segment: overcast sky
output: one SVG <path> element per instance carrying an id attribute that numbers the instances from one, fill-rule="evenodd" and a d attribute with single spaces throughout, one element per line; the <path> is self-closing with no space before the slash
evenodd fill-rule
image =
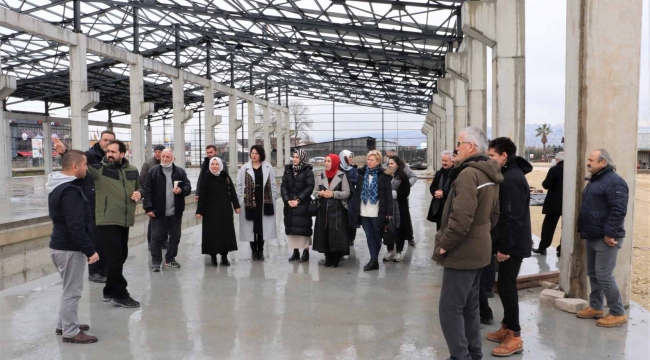
<path id="1" fill-rule="evenodd" d="M 566 9 L 566 0 L 526 0 L 526 123 L 531 124 L 544 123 L 562 124 L 564 121 Z M 336 103 L 336 139 L 381 134 L 381 110 Z M 650 127 L 650 27 L 649 0 L 644 0 L 640 105 L 640 127 Z M 399 130 L 400 141 L 416 138 L 425 138 L 419 133 L 425 116 L 384 111 L 385 132 L 392 135 Z M 312 119 L 314 123 L 312 135 L 316 141 L 332 141 L 332 103 L 307 99 L 290 98 L 290 101 L 300 101 L 309 106 Z M 224 124 L 217 129 L 217 140 L 227 140 L 227 110 L 216 110 L 216 114 L 224 116 Z M 186 128 L 187 140 L 191 141 L 192 131 L 198 128 L 198 114 L 188 123 Z M 154 142 L 161 142 L 163 138 L 163 128 L 161 123 L 155 123 L 154 128 Z M 106 120 L 107 116 L 105 112 L 90 114 L 91 119 Z M 488 86 L 488 125 L 491 117 L 491 87 Z M 170 138 L 172 129 L 169 123 L 164 132 Z M 491 81 L 491 66 L 488 66 L 488 85 Z M 60 111 L 54 116 L 67 116 L 67 111 Z M 42 104 L 37 104 L 34 110 L 42 112 Z M 120 133 L 119 138 L 129 139 L 127 133 Z M 128 121 L 128 117 L 120 117 L 116 121 Z M 396 136 L 387 136 L 387 139 L 394 141 Z M 491 59 L 490 48 L 487 59 Z"/>

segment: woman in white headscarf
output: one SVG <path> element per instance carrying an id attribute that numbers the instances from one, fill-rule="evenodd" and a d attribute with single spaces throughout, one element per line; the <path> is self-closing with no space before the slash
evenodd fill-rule
<path id="1" fill-rule="evenodd" d="M 227 172 L 221 171 L 223 167 L 222 160 L 214 156 L 209 162 L 209 172 L 204 173 L 201 183 L 200 195 L 196 215 L 198 219 L 203 218 L 202 227 L 202 254 L 209 254 L 213 265 L 218 265 L 216 255 L 220 254 L 222 258 L 221 266 L 230 266 L 227 256 L 228 252 L 238 250 L 234 225 L 233 208 L 235 213 L 239 214 L 241 210 L 233 182 Z"/>

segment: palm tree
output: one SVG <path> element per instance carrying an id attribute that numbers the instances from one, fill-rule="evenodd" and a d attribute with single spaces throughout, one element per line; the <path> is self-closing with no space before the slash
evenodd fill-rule
<path id="1" fill-rule="evenodd" d="M 535 129 L 536 133 L 536 137 L 540 137 L 541 135 L 541 141 L 543 145 L 543 159 L 547 161 L 547 158 L 546 145 L 548 141 L 547 136 L 551 133 L 553 132 L 549 124 L 544 124 L 541 126 L 539 126 Z"/>

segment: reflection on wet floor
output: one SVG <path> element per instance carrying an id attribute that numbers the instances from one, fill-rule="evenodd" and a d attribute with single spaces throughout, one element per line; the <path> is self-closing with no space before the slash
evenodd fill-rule
<path id="1" fill-rule="evenodd" d="M 153 273 L 149 271 L 149 259 L 145 244 L 131 248 L 124 272 L 133 298 L 143 301 L 140 309 L 119 309 L 101 301 L 101 284 L 85 283 L 79 312 L 82 322 L 91 324 L 90 333 L 99 337 L 99 343 L 91 345 L 64 345 L 54 332 L 61 289 L 58 274 L 0 292 L 0 359 L 379 359 L 447 359 L 448 353 L 438 320 L 438 303 L 442 270 L 431 261 L 433 225 L 425 220 L 429 199 L 424 182 L 420 180 L 413 191 L 411 203 L 417 246 L 408 248 L 403 263 L 381 263 L 379 271 L 364 273 L 361 268 L 369 258 L 363 231 L 359 230 L 353 253 L 336 269 L 324 268 L 322 255 L 313 253 L 309 263 L 289 263 L 285 236 L 267 242 L 266 262 L 252 262 L 248 243 L 239 243 L 240 250 L 230 255 L 232 267 L 213 267 L 201 253 L 201 229 L 199 225 L 184 231 L 178 259 L 183 268 Z M 580 320 L 574 316 L 538 302 L 539 290 L 520 290 L 520 311 L 525 353 L 513 359 L 646 359 L 649 351 L 650 313 L 633 303 L 630 312 L 630 323 L 625 327 L 606 329 L 595 327 L 595 320 Z M 489 300 L 497 320 L 503 315 L 500 302 L 498 296 Z M 484 340 L 483 349 L 486 359 L 495 344 Z M 483 333 L 495 330 L 498 325 L 483 328 Z M 280 234 L 282 221 L 278 218 Z"/>

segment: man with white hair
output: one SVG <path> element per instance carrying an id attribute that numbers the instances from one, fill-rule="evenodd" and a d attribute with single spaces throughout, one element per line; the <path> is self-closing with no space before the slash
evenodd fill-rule
<path id="1" fill-rule="evenodd" d="M 161 153 L 161 163 L 150 170 L 143 185 L 143 207 L 147 215 L 151 218 L 152 238 L 150 249 L 152 260 L 152 271 L 159 272 L 162 264 L 162 245 L 169 238 L 169 242 L 165 256 L 165 267 L 181 268 L 176 260 L 181 234 L 181 226 L 183 213 L 185 206 L 185 197 L 191 194 L 191 184 L 187 177 L 185 170 L 173 164 L 174 159 L 172 149 L 164 149 Z"/>
<path id="2" fill-rule="evenodd" d="M 532 252 L 541 255 L 546 255 L 547 248 L 551 245 L 556 228 L 562 213 L 563 185 L 564 159 L 564 152 L 558 152 L 555 157 L 558 164 L 550 168 L 545 179 L 542 183 L 543 188 L 548 190 L 547 194 L 544 201 L 542 212 L 545 216 L 542 226 L 541 235 L 541 240 L 537 249 L 532 249 Z M 560 251 L 560 247 L 558 245 L 557 252 L 559 256 Z"/>
<path id="3" fill-rule="evenodd" d="M 428 212 L 427 220 L 436 223 L 436 231 L 440 230 L 441 219 L 445 203 L 450 189 L 445 187 L 446 183 L 448 187 L 449 172 L 453 166 L 452 159 L 452 151 L 444 150 L 441 155 L 442 167 L 436 172 L 433 180 L 430 186 L 430 192 L 433 197 Z"/>
<path id="4" fill-rule="evenodd" d="M 616 168 L 609 153 L 604 149 L 599 149 L 591 152 L 587 161 L 587 168 L 591 176 L 582 193 L 582 201 L 578 218 L 578 232 L 586 244 L 587 274 L 589 278 L 591 291 L 589 298 L 590 307 L 577 313 L 578 318 L 599 318 L 596 326 L 607 327 L 613 327 L 624 324 L 628 321 L 619 290 L 613 275 L 616 265 L 617 255 L 626 234 L 624 224 L 627 210 L 629 191 L 625 180 L 615 172 Z M 607 299 L 609 314 L 605 316 L 603 298 Z"/>
<path id="5" fill-rule="evenodd" d="M 449 175 L 451 186 L 441 221 L 441 228 L 436 235 L 433 257 L 444 268 L 439 305 L 440 324 L 452 359 L 482 359 L 479 303 L 479 287 L 482 269 L 490 263 L 492 246 L 490 231 L 499 218 L 499 185 L 503 180 L 499 164 L 487 156 L 488 142 L 485 132 L 479 128 L 469 127 L 460 132 L 457 142 L 459 165 L 453 168 Z"/>

